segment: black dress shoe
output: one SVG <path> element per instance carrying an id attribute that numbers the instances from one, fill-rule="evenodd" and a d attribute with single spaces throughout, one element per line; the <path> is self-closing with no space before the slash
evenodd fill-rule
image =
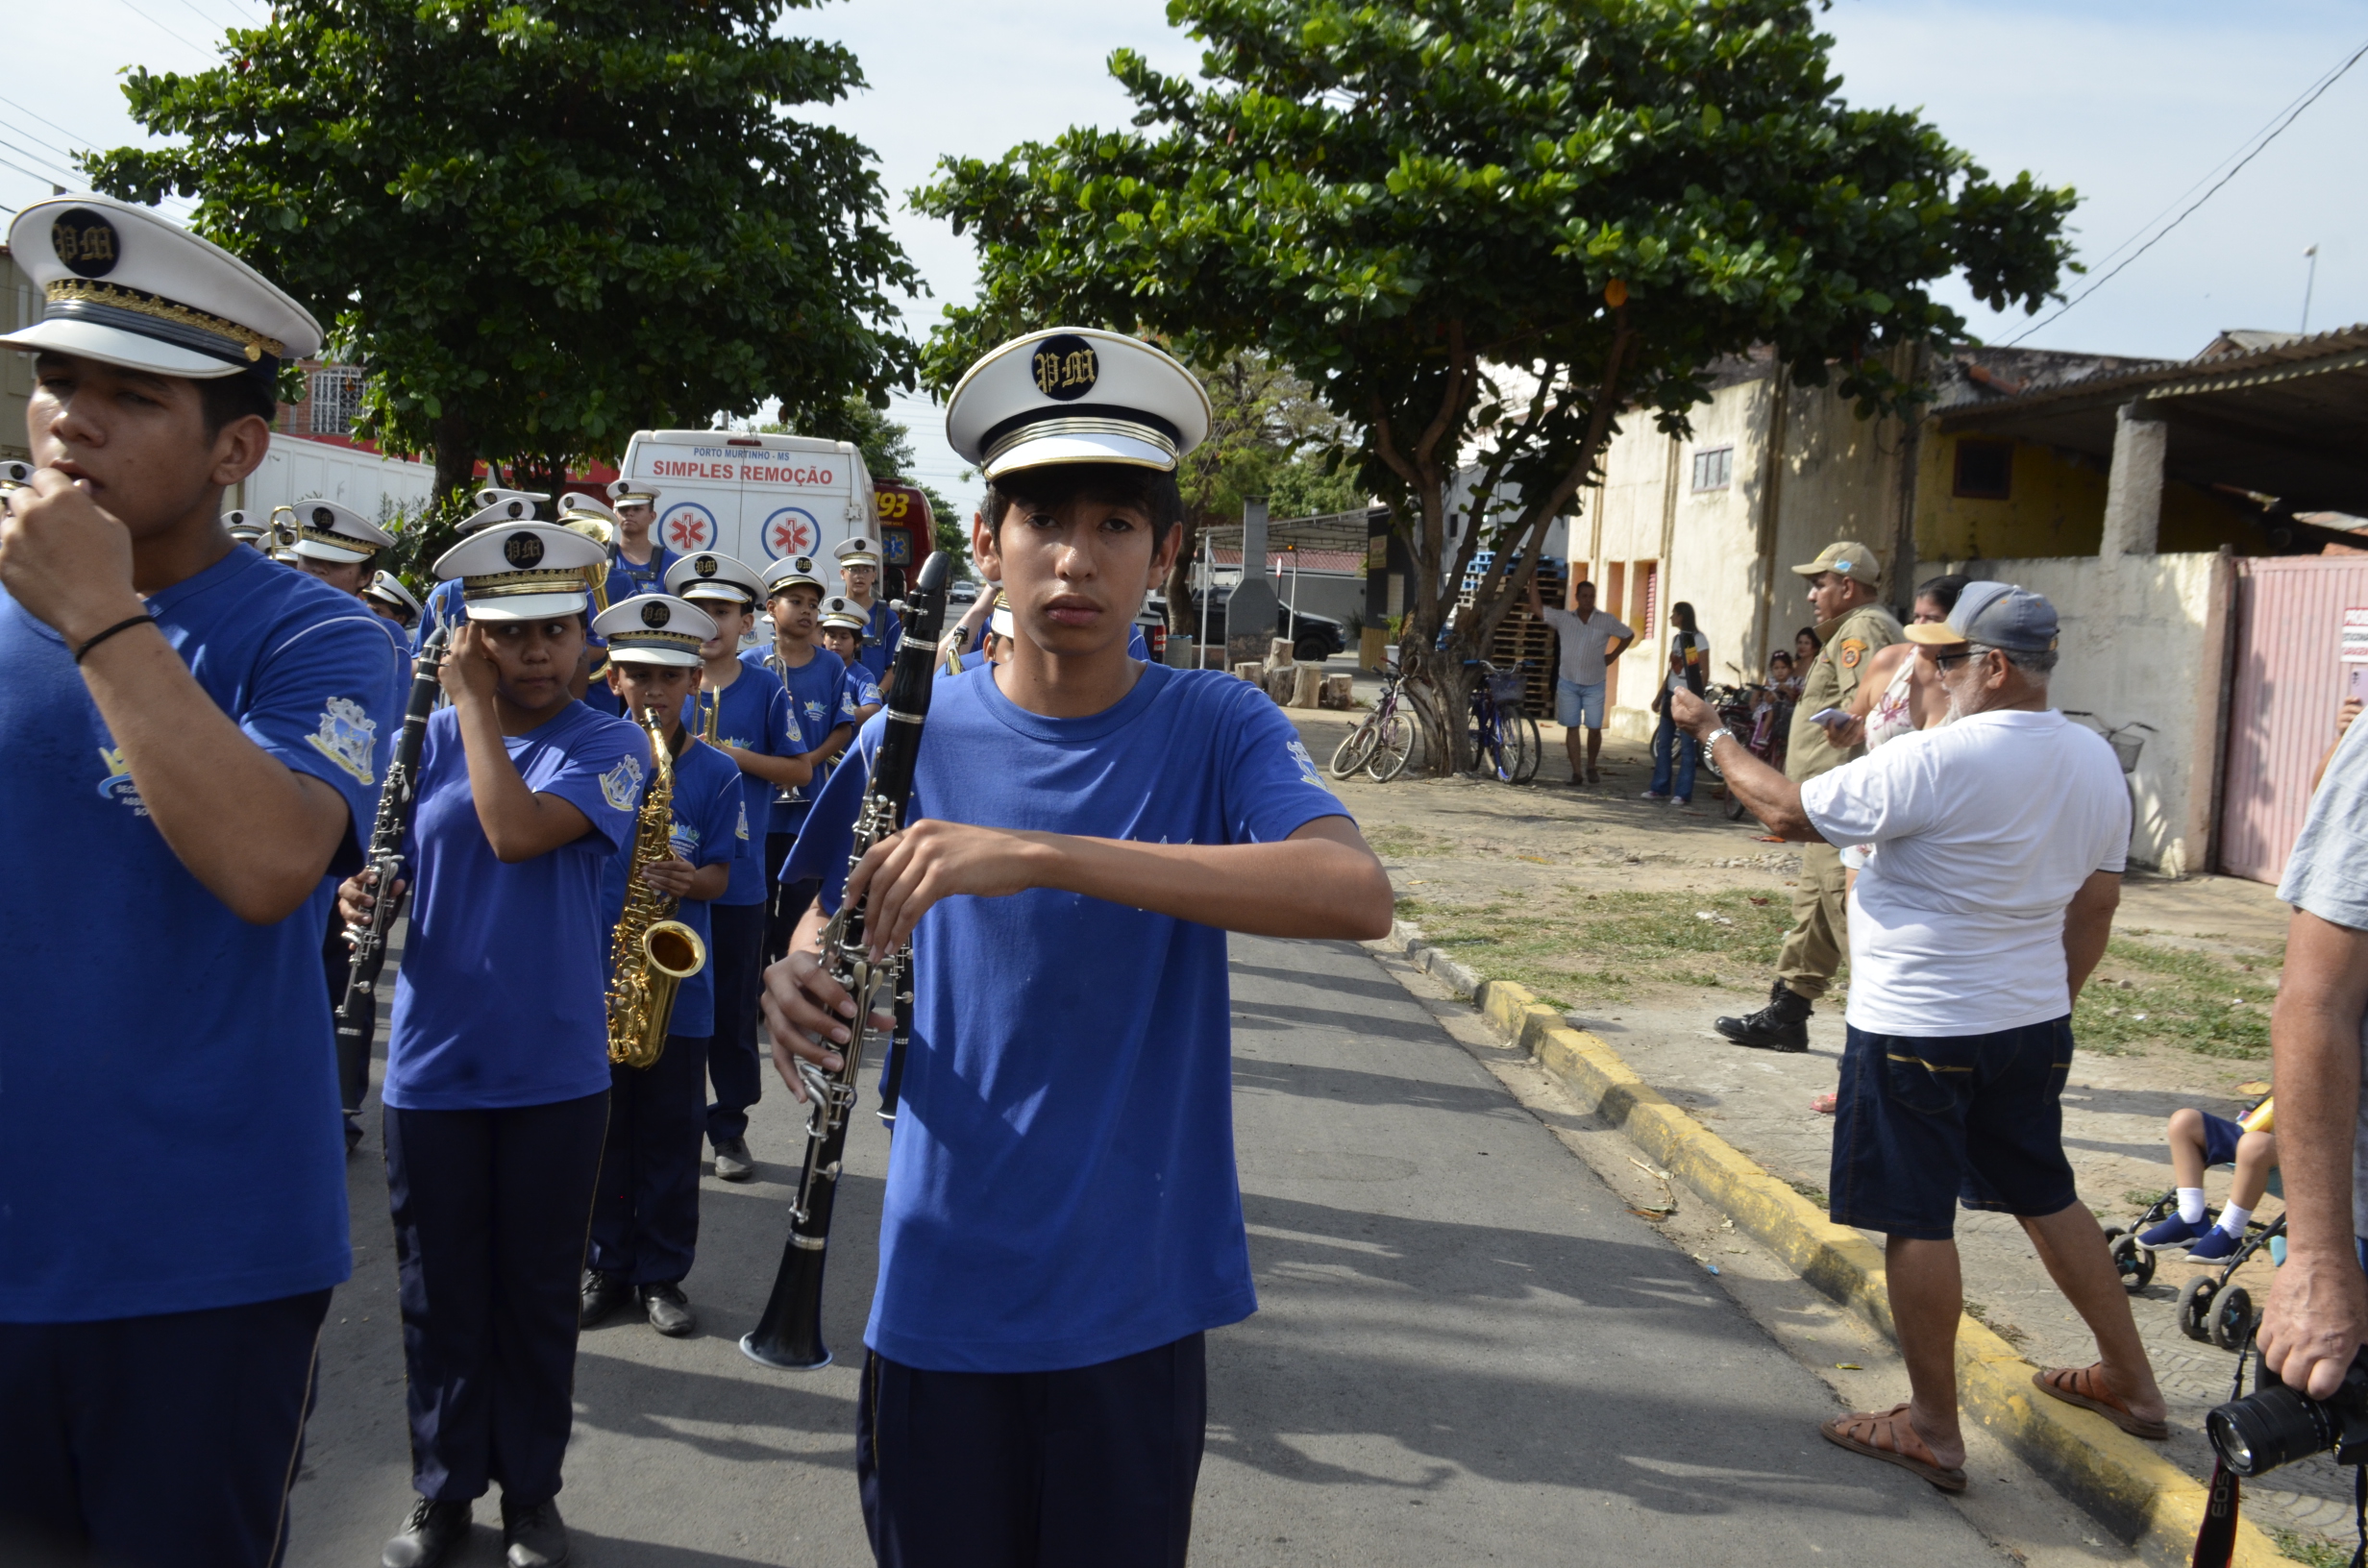
<path id="1" fill-rule="evenodd" d="M 604 1320 L 628 1300 L 631 1292 L 629 1284 L 620 1276 L 587 1268 L 582 1275 L 580 1297 L 580 1328 L 589 1330 Z"/>
<path id="2" fill-rule="evenodd" d="M 754 1172 L 752 1158 L 744 1138 L 729 1138 L 714 1144 L 713 1159 L 715 1173 L 721 1181 L 745 1182 L 751 1180 Z"/>
<path id="3" fill-rule="evenodd" d="M 468 1501 L 440 1502 L 422 1498 L 416 1500 L 401 1530 L 382 1548 L 381 1568 L 434 1568 L 470 1533 L 472 1507 Z"/>
<path id="4" fill-rule="evenodd" d="M 678 1337 L 689 1335 L 696 1327 L 696 1319 L 688 1308 L 686 1297 L 678 1285 L 670 1282 L 639 1286 L 638 1295 L 650 1326 L 661 1335 Z"/>
<path id="5" fill-rule="evenodd" d="M 569 1538 L 554 1498 L 530 1506 L 513 1507 L 506 1495 L 503 1499 L 504 1534 L 507 1568 L 556 1568 L 569 1560 Z"/>
<path id="6" fill-rule="evenodd" d="M 1713 1021 L 1718 1033 L 1739 1045 L 1788 1053 L 1807 1052 L 1809 1044 L 1806 1023 L 1813 1012 L 1813 1004 L 1779 980 L 1772 984 L 1769 1006 L 1739 1017 L 1721 1017 Z"/>

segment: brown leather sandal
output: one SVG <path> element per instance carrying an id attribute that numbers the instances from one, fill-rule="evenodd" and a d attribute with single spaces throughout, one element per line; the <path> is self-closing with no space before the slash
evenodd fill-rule
<path id="1" fill-rule="evenodd" d="M 2171 1434 L 2166 1421 L 2139 1418 L 2108 1385 L 2100 1362 L 2084 1368 L 2043 1368 L 2031 1379 L 2035 1385 L 2056 1399 L 2099 1413 L 2128 1434 L 2147 1440 L 2164 1440 Z"/>
<path id="2" fill-rule="evenodd" d="M 1820 1433 L 1830 1441 L 1848 1450 L 1908 1469 L 1939 1489 L 1953 1493 L 1966 1491 L 1968 1481 L 1963 1468 L 1940 1468 L 1930 1448 L 1912 1429 L 1908 1413 L 1910 1406 L 1904 1402 L 1884 1412 L 1858 1412 L 1833 1417 L 1820 1425 Z"/>

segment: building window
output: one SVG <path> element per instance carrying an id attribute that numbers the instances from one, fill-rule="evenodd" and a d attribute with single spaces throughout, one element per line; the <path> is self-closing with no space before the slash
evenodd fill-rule
<path id="1" fill-rule="evenodd" d="M 1697 450 L 1692 455 L 1691 487 L 1696 492 L 1727 489 L 1731 483 L 1733 460 L 1733 446 Z"/>
<path id="2" fill-rule="evenodd" d="M 315 372 L 311 379 L 309 408 L 309 434 L 347 435 L 361 413 L 362 370 L 351 367 L 332 367 Z"/>
<path id="3" fill-rule="evenodd" d="M 1956 445 L 1953 495 L 1964 499 L 2010 500 L 2013 447 L 2010 441 L 1963 439 Z"/>
<path id="4" fill-rule="evenodd" d="M 1632 625 L 1640 640 L 1649 641 L 1655 634 L 1660 600 L 1658 563 L 1652 560 L 1643 560 L 1635 563 L 1631 577 L 1633 597 L 1631 607 Z"/>

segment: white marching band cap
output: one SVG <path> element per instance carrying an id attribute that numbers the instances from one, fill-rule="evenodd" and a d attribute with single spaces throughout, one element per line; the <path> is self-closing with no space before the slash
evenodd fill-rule
<path id="1" fill-rule="evenodd" d="M 526 493 L 481 489 L 472 499 L 481 508 L 456 524 L 457 531 L 466 534 L 505 522 L 534 523 L 533 506 L 537 498 Z M 497 498 L 488 502 L 488 495 Z"/>
<path id="2" fill-rule="evenodd" d="M 484 486 L 474 492 L 471 497 L 471 504 L 481 510 L 513 500 L 527 502 L 530 512 L 533 506 L 549 501 L 552 497 L 547 493 L 527 491 L 497 486 Z"/>
<path id="3" fill-rule="evenodd" d="M 870 625 L 870 611 L 843 596 L 831 596 L 823 600 L 821 623 L 824 626 L 862 630 Z"/>
<path id="4" fill-rule="evenodd" d="M 800 555 L 780 559 L 772 564 L 764 573 L 763 583 L 768 599 L 793 586 L 810 585 L 820 593 L 827 587 L 817 574 L 817 568 L 812 556 Z"/>
<path id="5" fill-rule="evenodd" d="M 234 509 L 221 514 L 221 523 L 234 540 L 244 544 L 253 545 L 262 538 L 267 530 L 263 524 L 252 520 L 250 514 L 242 509 Z"/>
<path id="6" fill-rule="evenodd" d="M 611 482 L 607 489 L 609 500 L 614 505 L 638 504 L 654 504 L 660 493 L 654 486 L 646 481 L 622 478 Z"/>
<path id="7" fill-rule="evenodd" d="M 606 547 L 613 544 L 621 528 L 621 520 L 609 506 L 593 497 L 580 492 L 570 492 L 560 497 L 558 523 Z"/>
<path id="8" fill-rule="evenodd" d="M 703 665 L 700 647 L 716 636 L 718 628 L 709 614 L 681 598 L 663 594 L 644 594 L 621 600 L 597 616 L 592 623 L 592 633 L 606 639 L 609 661 L 696 668 Z"/>
<path id="9" fill-rule="evenodd" d="M 842 572 L 851 567 L 871 566 L 876 568 L 882 564 L 882 547 L 877 540 L 859 534 L 844 541 L 834 548 L 834 556 Z"/>
<path id="10" fill-rule="evenodd" d="M 323 342 L 319 324 L 304 307 L 241 259 L 146 208 L 98 195 L 74 195 L 38 202 L 20 209 L 9 231 L 9 253 L 43 297 L 39 320 L 0 339 L 0 345 L 31 352 L 51 352 L 157 375 L 208 380 L 252 372 L 270 384 L 282 361 L 314 355 Z"/>
<path id="11" fill-rule="evenodd" d="M 378 600 L 405 614 L 406 625 L 414 624 L 424 612 L 421 602 L 392 572 L 380 570 L 362 590 L 362 597 Z"/>
<path id="12" fill-rule="evenodd" d="M 392 536 L 350 508 L 316 496 L 299 501 L 287 509 L 293 515 L 295 535 L 291 547 L 296 554 L 317 560 L 347 564 L 368 560 L 374 553 L 396 543 Z"/>
<path id="13" fill-rule="evenodd" d="M 526 523 L 481 528 L 436 560 L 433 572 L 440 580 L 460 579 L 467 618 L 474 621 L 533 621 L 582 613 L 589 605 L 589 589 L 584 569 L 606 564 L 606 553 L 600 545 L 577 532 L 551 524 Z"/>
<path id="14" fill-rule="evenodd" d="M 714 552 L 701 552 L 677 559 L 664 574 L 664 586 L 668 593 L 684 598 L 721 598 L 752 607 L 764 599 L 763 579 L 754 570 L 733 557 Z"/>
<path id="15" fill-rule="evenodd" d="M 1095 329 L 1056 328 L 1013 339 L 987 354 L 967 371 L 947 404 L 947 438 L 951 448 L 991 481 L 1005 473 L 1026 468 L 1073 463 L 1116 463 L 1173 473 L 1183 455 L 1206 439 L 1211 424 L 1211 404 L 1196 378 L 1173 356 L 1132 337 Z"/>

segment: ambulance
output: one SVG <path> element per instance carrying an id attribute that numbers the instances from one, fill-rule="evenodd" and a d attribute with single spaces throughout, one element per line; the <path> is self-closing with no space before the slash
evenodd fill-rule
<path id="1" fill-rule="evenodd" d="M 620 470 L 625 478 L 649 481 L 658 492 L 655 537 L 676 554 L 711 551 L 733 556 L 761 571 L 781 558 L 807 554 L 829 569 L 836 545 L 860 532 L 881 539 L 888 569 L 882 590 L 892 598 L 931 548 L 932 524 L 925 497 L 905 485 L 875 484 L 857 449 L 849 443 L 785 434 L 751 434 L 723 430 L 643 430 L 630 437 Z"/>

